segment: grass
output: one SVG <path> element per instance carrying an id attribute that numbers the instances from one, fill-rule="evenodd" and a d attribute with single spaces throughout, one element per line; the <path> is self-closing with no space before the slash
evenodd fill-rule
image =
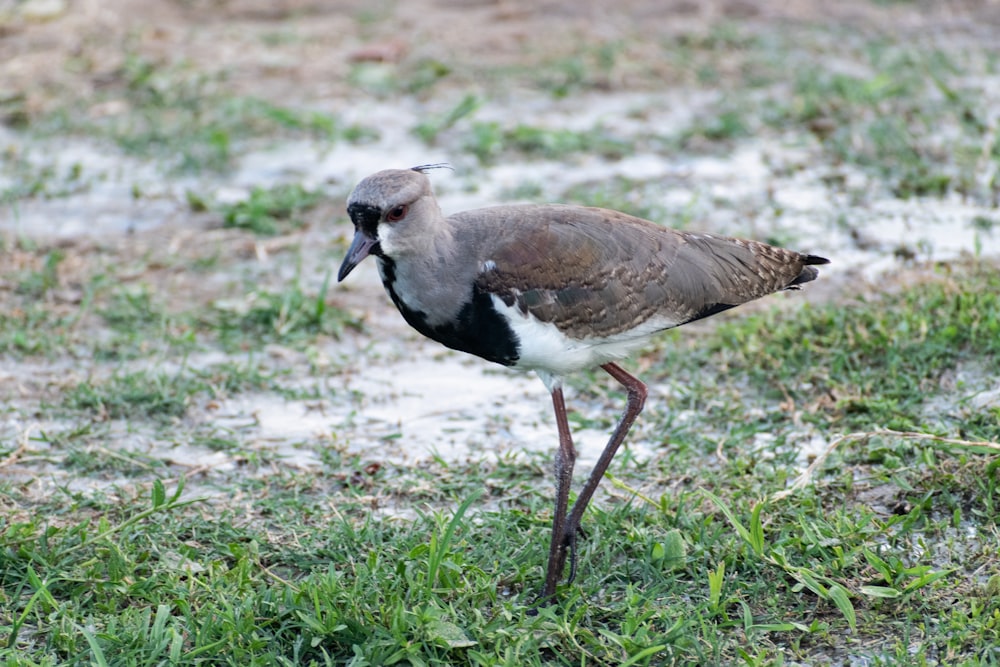
<path id="1" fill-rule="evenodd" d="M 0 189 L 0 207 L 10 210 L 16 214 L 16 204 L 21 200 L 35 198 L 51 199 L 66 197 L 86 192 L 91 185 L 84 176 L 84 167 L 78 162 L 67 166 L 59 166 L 50 162 L 28 149 L 19 151 L 10 149 L 0 162 L 0 177 L 4 178 L 5 183 Z"/>
<path id="2" fill-rule="evenodd" d="M 693 422 L 669 424 L 687 398 L 650 405 L 640 429 L 666 438 L 663 454 L 649 461 L 620 456 L 604 486 L 614 494 L 600 498 L 588 514 L 578 580 L 562 589 L 560 603 L 538 609 L 533 603 L 546 553 L 550 505 L 547 454 L 538 460 L 430 461 L 417 467 L 330 455 L 315 474 L 279 468 L 216 480 L 255 499 L 244 507 L 190 491 L 157 460 L 130 454 L 110 456 L 98 432 L 81 431 L 62 442 L 65 466 L 82 474 L 116 469 L 136 480 L 132 487 L 87 494 L 65 490 L 30 503 L 9 482 L 0 486 L 0 502 L 16 509 L 0 523 L 0 659 L 43 665 L 97 663 L 128 665 L 204 660 L 224 664 L 578 664 L 779 664 L 788 659 L 813 663 L 864 657 L 876 664 L 986 664 L 999 659 L 1000 608 L 988 588 L 1000 579 L 993 555 L 998 471 L 995 456 L 970 447 L 886 435 L 843 442 L 810 487 L 781 499 L 796 466 L 792 442 L 803 427 L 779 406 L 782 385 L 800 407 L 841 392 L 866 409 L 835 401 L 823 409 L 801 408 L 804 426 L 825 433 L 877 427 L 890 415 L 916 428 L 970 438 L 1000 438 L 1000 414 L 967 406 L 961 420 L 922 417 L 936 385 L 950 369 L 996 357 L 995 268 L 974 266 L 941 271 L 877 300 L 777 310 L 733 319 L 708 335 L 671 341 L 663 363 L 678 382 L 700 375 L 692 400 L 738 394 L 731 404 L 709 404 Z M 249 366 L 179 374 L 131 373 L 69 391 L 66 406 L 141 423 L 166 417 L 180 424 L 191 397 L 272 386 L 275 378 Z M 406 521 L 372 513 L 371 496 L 416 514 Z M 574 402 L 621 401 L 586 382 Z M 721 425 L 730 441 L 725 462 L 707 454 Z M 242 451 L 239 431 L 224 436 L 221 451 Z M 953 321 L 954 327 L 920 327 L 921 322 Z"/>
<path id="3" fill-rule="evenodd" d="M 141 371 L 115 375 L 103 382 L 83 381 L 66 394 L 65 405 L 68 409 L 88 411 L 99 419 L 165 419 L 180 417 L 186 412 L 190 397 L 202 387 L 195 380 L 183 374 L 150 373 Z"/>
<path id="4" fill-rule="evenodd" d="M 305 223 L 301 218 L 302 213 L 316 206 L 323 198 L 320 192 L 309 190 L 298 184 L 285 184 L 269 188 L 253 187 L 246 200 L 220 206 L 225 227 L 244 229 L 260 235 L 273 235 L 300 227 Z"/>
<path id="5" fill-rule="evenodd" d="M 796 392 L 796 399 L 811 405 L 825 404 L 810 417 L 823 427 L 856 430 L 883 426 L 905 430 L 941 429 L 971 439 L 995 439 L 1000 437 L 1000 421 L 981 430 L 969 423 L 959 404 L 952 418 L 938 416 L 940 423 L 928 424 L 924 405 L 938 396 L 956 398 L 955 391 L 974 391 L 973 387 L 953 387 L 941 381 L 945 373 L 965 364 L 985 379 L 996 375 L 1000 348 L 1000 302 L 997 298 L 1000 282 L 993 267 L 989 265 L 948 276 L 949 267 L 940 267 L 941 275 L 923 280 L 896 293 L 870 299 L 863 297 L 849 308 L 802 308 L 795 320 L 778 324 L 771 315 L 752 316 L 722 328 L 718 351 L 728 350 L 727 366 L 747 372 L 753 384 L 775 393 L 780 387 L 806 384 L 808 390 Z M 892 320 L 883 316 L 886 309 L 900 315 Z"/>
<path id="6" fill-rule="evenodd" d="M 474 120 L 475 113 L 486 104 L 486 100 L 468 93 L 451 109 L 414 127 L 413 133 L 430 146 L 446 138 L 458 140 L 463 151 L 475 156 L 483 164 L 494 164 L 505 156 L 519 155 L 531 158 L 562 159 L 572 155 L 595 154 L 612 159 L 621 159 L 634 147 L 631 142 L 616 136 L 599 126 L 587 131 L 575 131 L 559 128 L 543 128 L 522 123 L 512 126 L 496 121 L 484 121 Z"/>
<path id="7" fill-rule="evenodd" d="M 326 299 L 331 275 L 327 273 L 318 293 L 314 295 L 305 292 L 298 277 L 282 291 L 273 291 L 262 288 L 249 291 L 245 301 L 237 304 L 235 308 L 217 306 L 206 322 L 224 346 L 230 349 L 253 347 L 269 342 L 292 344 L 313 341 L 319 335 L 339 337 L 347 327 L 357 330 L 361 327 L 360 322 L 345 310 L 327 304 Z"/>

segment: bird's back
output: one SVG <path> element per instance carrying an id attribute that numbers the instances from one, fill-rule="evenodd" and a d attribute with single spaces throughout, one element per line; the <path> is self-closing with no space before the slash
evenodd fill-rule
<path id="1" fill-rule="evenodd" d="M 478 237 L 466 245 L 479 245 L 484 268 L 475 281 L 476 289 L 492 294 L 524 315 L 552 325 L 571 338 L 603 338 L 625 335 L 654 320 L 660 329 L 676 326 L 816 278 L 816 271 L 810 264 L 827 263 L 824 259 L 751 241 L 675 230 L 611 210 L 564 205 L 499 206 L 451 216 L 456 232 Z"/>

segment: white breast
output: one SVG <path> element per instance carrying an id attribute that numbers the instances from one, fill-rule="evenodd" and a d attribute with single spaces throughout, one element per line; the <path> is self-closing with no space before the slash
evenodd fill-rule
<path id="1" fill-rule="evenodd" d="M 507 306 L 498 296 L 492 296 L 493 307 L 507 319 L 518 340 L 519 357 L 515 367 L 522 369 L 543 371 L 551 375 L 562 376 L 625 358 L 643 346 L 649 337 L 659 331 L 677 326 L 678 322 L 659 316 L 651 318 L 637 327 L 613 336 L 577 339 L 565 335 L 552 323 L 541 322 L 532 316 L 523 314 L 516 306 Z"/>

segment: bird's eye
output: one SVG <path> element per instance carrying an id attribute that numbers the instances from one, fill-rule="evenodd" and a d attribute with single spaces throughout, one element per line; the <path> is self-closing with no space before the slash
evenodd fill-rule
<path id="1" fill-rule="evenodd" d="M 389 211 L 386 216 L 386 220 L 390 222 L 395 222 L 404 218 L 408 211 L 408 205 L 399 205 Z"/>

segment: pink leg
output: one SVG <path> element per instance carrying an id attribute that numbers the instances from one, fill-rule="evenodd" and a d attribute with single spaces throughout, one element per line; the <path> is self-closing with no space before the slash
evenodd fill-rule
<path id="1" fill-rule="evenodd" d="M 568 550 L 571 555 L 571 570 L 568 581 L 573 582 L 576 568 L 575 547 L 583 514 L 612 460 L 635 420 L 642 410 L 648 392 L 645 384 L 613 362 L 600 366 L 625 387 L 627 394 L 626 408 L 617 426 L 578 497 L 567 519 L 566 513 L 571 479 L 576 455 L 568 425 L 562 392 L 559 388 L 552 393 L 560 442 L 556 460 L 557 490 L 556 510 L 545 583 L 542 599 L 554 596 L 557 582 L 563 571 Z"/>
<path id="2" fill-rule="evenodd" d="M 568 424 L 562 388 L 558 387 L 551 392 L 559 437 L 559 448 L 555 457 L 556 484 L 557 488 L 556 503 L 545 584 L 542 595 L 543 599 L 553 596 L 566 559 L 565 525 L 568 507 L 570 489 L 576 454 Z"/>

